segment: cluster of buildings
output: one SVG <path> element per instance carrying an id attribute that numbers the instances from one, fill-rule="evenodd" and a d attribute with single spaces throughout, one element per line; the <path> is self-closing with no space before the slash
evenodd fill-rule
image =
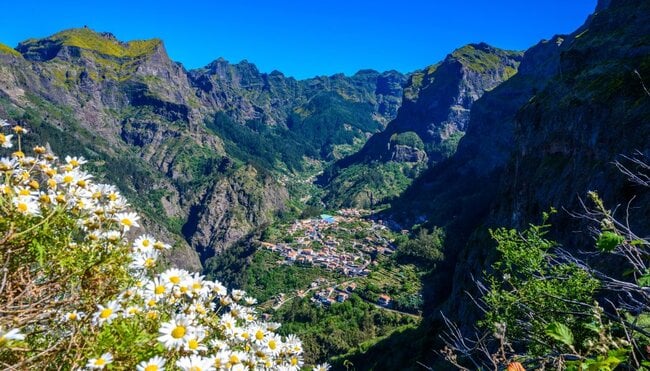
<path id="1" fill-rule="evenodd" d="M 341 303 L 345 302 L 349 297 L 350 293 L 352 293 L 356 288 L 356 283 L 353 282 L 351 283 L 344 284 L 345 287 L 341 288 L 337 287 L 328 287 L 315 293 L 312 298 L 312 302 L 329 307 L 332 304 L 336 302 Z"/>
<path id="2" fill-rule="evenodd" d="M 283 243 L 261 242 L 262 246 L 281 255 L 285 264 L 300 264 L 317 266 L 349 276 L 366 276 L 371 272 L 368 268 L 371 262 L 371 255 L 375 253 L 390 254 L 394 253 L 394 247 L 384 238 L 380 236 L 379 232 L 384 226 L 373 222 L 369 228 L 364 228 L 369 235 L 359 240 L 347 238 L 343 242 L 336 237 L 345 231 L 348 237 L 360 230 L 351 230 L 341 225 L 357 222 L 361 212 L 355 209 L 344 209 L 336 216 L 323 214 L 318 218 L 298 220 L 288 227 L 287 233 L 295 237 L 293 242 Z"/>

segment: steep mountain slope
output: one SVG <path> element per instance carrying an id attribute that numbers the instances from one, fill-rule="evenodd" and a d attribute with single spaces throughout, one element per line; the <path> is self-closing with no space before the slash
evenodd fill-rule
<path id="1" fill-rule="evenodd" d="M 121 42 L 109 33 L 100 33 L 84 28 L 63 31 L 50 37 L 24 41 L 15 49 L 0 47 L 0 114 L 30 127 L 34 133 L 34 142 L 47 142 L 56 152 L 82 155 L 92 160 L 95 173 L 118 185 L 131 201 L 148 216 L 150 223 L 160 225 L 159 233 L 183 236 L 177 241 L 180 249 L 174 258 L 178 263 L 196 270 L 200 265 L 196 250 L 203 260 L 226 248 L 255 229 L 269 222 L 275 213 L 283 209 L 288 197 L 286 186 L 278 181 L 278 172 L 290 175 L 301 168 L 305 155 L 316 161 L 363 144 L 367 136 L 383 128 L 394 116 L 401 101 L 401 85 L 406 77 L 396 72 L 361 71 L 350 78 L 340 75 L 298 81 L 276 72 L 269 74 L 260 73 L 254 65 L 244 62 L 233 66 L 220 59 L 203 69 L 188 72 L 179 64 L 170 60 L 160 40 Z M 251 151 L 244 147 L 243 138 L 248 138 Z"/>
<path id="2" fill-rule="evenodd" d="M 600 3 L 596 13 L 576 32 L 539 43 L 525 53 L 518 74 L 478 100 L 473 107 L 467 132 L 454 156 L 426 172 L 394 205 L 393 213 L 411 221 L 426 219 L 430 225 L 446 226 L 448 235 L 445 267 L 440 271 L 439 279 L 451 276 L 441 288 L 435 301 L 439 303 L 447 299 L 459 318 L 470 319 L 473 306 L 462 293 L 473 286 L 471 274 L 478 276 L 493 256 L 487 228 L 497 226 L 522 227 L 539 220 L 541 213 L 552 207 L 580 212 L 579 197 L 584 197 L 589 190 L 598 190 L 610 205 L 624 204 L 636 196 L 629 220 L 647 220 L 647 215 L 639 215 L 636 206 L 646 211 L 650 195 L 626 181 L 612 163 L 623 155 L 632 155 L 637 151 L 649 155 L 647 139 L 649 134 L 650 99 L 640 80 L 650 75 L 650 5 L 644 1 L 619 0 Z M 580 249 L 591 244 L 589 235 L 572 233 L 580 228 L 580 222 L 561 211 L 553 221 L 555 236 L 570 249 Z M 647 224 L 639 229 L 647 232 Z"/>
<path id="3" fill-rule="evenodd" d="M 325 201 L 337 205 L 353 204 L 367 207 L 399 194 L 427 163 L 436 163 L 452 154 L 459 140 L 465 132 L 472 104 L 485 93 L 493 89 L 516 73 L 521 59 L 521 53 L 501 50 L 483 43 L 467 45 L 456 50 L 439 63 L 411 75 L 404 89 L 403 103 L 396 118 L 380 133 L 373 135 L 359 152 L 337 162 L 324 176 L 322 182 L 328 185 L 329 193 Z M 368 178 L 368 172 L 374 175 Z M 400 164 L 387 164 L 391 162 Z"/>
<path id="4" fill-rule="evenodd" d="M 551 238 L 560 241 L 564 247 L 575 252 L 591 249 L 594 241 L 585 231 L 584 221 L 571 217 L 566 211 L 581 211 L 579 197 L 584 197 L 589 190 L 597 190 L 611 208 L 621 205 L 617 213 L 624 219 L 627 212 L 633 229 L 647 236 L 650 199 L 648 192 L 626 180 L 616 169 L 612 162 L 639 151 L 646 156 L 650 155 L 649 138 L 650 98 L 646 88 L 650 73 L 650 2 L 637 0 L 600 0 L 595 12 L 583 26 L 570 35 L 555 36 L 536 45 L 526 51 L 515 76 L 482 96 L 472 107 L 466 134 L 461 140 L 455 154 L 424 172 L 403 195 L 393 202 L 385 217 L 393 217 L 405 225 L 424 222 L 425 226 L 444 226 L 446 233 L 444 262 L 427 281 L 435 289 L 425 300 L 426 323 L 417 330 L 388 339 L 349 360 L 355 364 L 385 365 L 393 362 L 416 369 L 415 358 L 430 365 L 435 362 L 432 350 L 440 349 L 439 336 L 444 326 L 439 315 L 441 311 L 460 325 L 461 329 L 470 331 L 480 314 L 467 292 L 478 296 L 474 280 L 490 269 L 496 253 L 487 228 L 502 226 L 520 228 L 539 222 L 542 212 L 554 207 L 560 211 L 552 218 Z M 414 338 L 423 340 L 403 354 L 392 351 Z M 433 369 L 443 369 L 450 366 L 436 364 Z M 631 208 L 625 207 L 632 198 Z"/>

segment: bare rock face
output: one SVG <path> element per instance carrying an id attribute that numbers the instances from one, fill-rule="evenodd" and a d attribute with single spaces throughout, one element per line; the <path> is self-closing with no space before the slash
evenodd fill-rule
<path id="1" fill-rule="evenodd" d="M 414 162 L 412 163 L 426 162 L 427 158 L 426 152 L 417 148 L 405 145 L 398 145 L 400 144 L 392 146 L 390 150 L 391 156 L 389 161 L 402 162 Z"/>
<path id="2" fill-rule="evenodd" d="M 190 243 L 201 255 L 203 261 L 229 247 L 235 242 L 244 237 L 258 226 L 271 222 L 273 211 L 283 209 L 288 197 L 288 192 L 269 176 L 261 175 L 252 167 L 240 168 L 231 178 L 217 182 L 209 187 L 197 199 L 190 210 L 189 219 L 183 232 L 189 239 Z"/>
<path id="3" fill-rule="evenodd" d="M 493 89 L 516 73 L 523 53 L 501 50 L 482 43 L 480 44 L 470 44 L 456 50 L 439 63 L 411 75 L 404 91 L 403 103 L 395 120 L 389 124 L 385 131 L 367 144 L 369 150 L 378 141 L 384 141 L 394 134 L 412 131 L 417 133 L 428 149 L 427 154 L 431 160 L 437 162 L 453 153 L 443 149 L 443 144 L 455 137 L 456 142 L 466 131 L 472 106 L 484 93 Z"/>

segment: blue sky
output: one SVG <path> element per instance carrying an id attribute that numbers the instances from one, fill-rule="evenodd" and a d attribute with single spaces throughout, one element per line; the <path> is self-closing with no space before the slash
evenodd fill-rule
<path id="1" fill-rule="evenodd" d="M 428 0 L 332 0 L 260 1 L 244 0 L 158 1 L 140 0 L 83 1 L 5 0 L 0 8 L 0 42 L 13 46 L 28 38 L 47 36 L 67 28 L 88 26 L 98 31 L 110 31 L 122 40 L 162 38 L 172 59 L 182 62 L 188 69 L 200 67 L 221 56 L 234 63 L 244 59 L 256 64 L 261 71 L 268 72 L 276 69 L 290 76 L 303 78 L 340 72 L 351 74 L 363 68 L 409 72 L 437 62 L 454 49 L 468 43 L 482 41 L 506 49 L 524 49 L 545 38 L 575 30 L 595 8 L 596 0 Z"/>

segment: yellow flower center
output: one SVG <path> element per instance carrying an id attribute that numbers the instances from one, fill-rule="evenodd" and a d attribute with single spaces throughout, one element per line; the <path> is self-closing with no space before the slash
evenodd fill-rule
<path id="1" fill-rule="evenodd" d="M 100 318 L 105 319 L 111 316 L 113 312 L 114 311 L 110 308 L 104 308 L 100 313 Z"/>
<path id="2" fill-rule="evenodd" d="M 28 210 L 28 205 L 25 203 L 21 203 L 23 202 L 19 203 L 18 202 L 17 207 L 18 211 L 22 213 L 26 213 Z"/>
<path id="3" fill-rule="evenodd" d="M 79 166 L 79 162 L 77 160 L 73 159 L 70 162 L 71 165 L 74 166 L 74 167 Z"/>
<path id="4" fill-rule="evenodd" d="M 229 362 L 232 364 L 238 364 L 240 361 L 237 355 L 234 354 L 229 357 Z"/>
<path id="5" fill-rule="evenodd" d="M 0 143 L 5 143 L 6 141 L 6 136 L 2 134 L 0 134 Z"/>
<path id="6" fill-rule="evenodd" d="M 159 285 L 155 287 L 154 292 L 156 295 L 160 295 L 164 293 L 165 291 L 165 287 L 163 285 Z"/>
<path id="7" fill-rule="evenodd" d="M 169 281 L 173 283 L 173 284 L 177 284 L 180 283 L 180 277 L 176 276 L 171 276 L 170 278 L 169 276 Z"/>
<path id="8" fill-rule="evenodd" d="M 147 258 L 144 263 L 144 266 L 148 268 L 155 266 L 155 259 L 151 258 Z"/>
<path id="9" fill-rule="evenodd" d="M 68 319 L 71 320 L 76 320 L 77 318 L 77 314 L 75 313 L 71 313 L 68 315 Z"/>
<path id="10" fill-rule="evenodd" d="M 148 247 L 150 245 L 150 241 L 147 239 L 146 239 L 142 241 L 142 245 L 145 247 Z"/>
<path id="11" fill-rule="evenodd" d="M 201 367 L 197 366 L 193 366 L 189 368 L 189 371 L 202 371 Z"/>
<path id="12" fill-rule="evenodd" d="M 191 350 L 196 350 L 199 346 L 199 342 L 195 339 L 191 339 L 188 343 L 188 348 Z"/>
<path id="13" fill-rule="evenodd" d="M 101 358 L 99 358 L 95 361 L 95 365 L 98 366 L 104 366 L 106 363 L 104 359 L 100 357 Z"/>
<path id="14" fill-rule="evenodd" d="M 125 218 L 121 220 L 121 224 L 126 226 L 130 226 L 132 225 L 132 221 L 130 219 L 126 218 Z"/>
<path id="15" fill-rule="evenodd" d="M 268 343 L 268 345 L 269 349 L 274 350 L 276 349 L 277 345 L 276 341 L 274 340 L 270 340 Z"/>
<path id="16" fill-rule="evenodd" d="M 200 283 L 196 282 L 192 285 L 193 290 L 199 290 L 203 287 L 202 286 Z"/>
<path id="17" fill-rule="evenodd" d="M 30 191 L 26 189 L 22 189 L 19 191 L 19 195 L 22 196 L 28 196 L 30 195 Z"/>
<path id="18" fill-rule="evenodd" d="M 75 179 L 70 175 L 65 175 L 63 178 L 63 182 L 66 183 L 70 183 Z"/>
<path id="19" fill-rule="evenodd" d="M 297 366 L 298 362 L 298 359 L 296 357 L 292 357 L 290 361 L 291 365 L 293 366 Z"/>
<path id="20" fill-rule="evenodd" d="M 185 335 L 186 331 L 185 327 L 183 326 L 177 326 L 172 330 L 171 334 L 173 338 L 178 339 L 182 338 Z"/>
<path id="21" fill-rule="evenodd" d="M 118 197 L 119 196 L 115 193 L 112 193 L 108 195 L 108 199 L 111 201 L 116 201 Z"/>
<path id="22" fill-rule="evenodd" d="M 255 335 L 255 338 L 258 340 L 262 340 L 264 337 L 264 332 L 262 330 L 258 330 Z"/>
<path id="23" fill-rule="evenodd" d="M 149 365 L 144 368 L 144 371 L 158 371 L 159 369 L 160 368 L 156 365 Z"/>

